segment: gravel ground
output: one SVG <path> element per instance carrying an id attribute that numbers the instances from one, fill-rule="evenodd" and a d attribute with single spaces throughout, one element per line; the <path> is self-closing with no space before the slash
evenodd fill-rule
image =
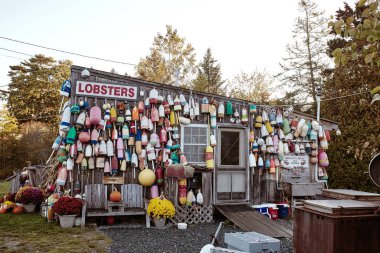
<path id="1" fill-rule="evenodd" d="M 203 246 L 211 242 L 212 235 L 214 235 L 220 222 L 214 222 L 216 223 L 207 224 L 189 225 L 186 230 L 180 230 L 175 226 L 167 225 L 164 229 L 146 228 L 139 225 L 128 224 L 115 226 L 102 226 L 97 229 L 109 236 L 113 241 L 111 247 L 110 252 L 130 252 L 141 253 L 145 252 L 166 253 L 198 253 Z M 241 231 L 240 229 L 232 225 L 224 224 L 221 231 L 218 241 L 220 247 L 226 247 L 223 241 L 224 233 Z M 292 239 L 281 238 L 281 253 L 292 253 Z M 291 220 L 279 220 L 280 223 L 289 229 L 292 229 L 293 225 Z"/>

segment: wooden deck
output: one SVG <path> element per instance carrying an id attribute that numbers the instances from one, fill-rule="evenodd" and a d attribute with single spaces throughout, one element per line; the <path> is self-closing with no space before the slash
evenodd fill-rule
<path id="1" fill-rule="evenodd" d="M 293 236 L 293 232 L 284 227 L 277 222 L 261 214 L 254 209 L 247 205 L 217 205 L 214 207 L 218 210 L 227 218 L 243 230 L 249 232 L 254 231 L 271 237 L 280 238 L 284 237 L 288 238 Z"/>

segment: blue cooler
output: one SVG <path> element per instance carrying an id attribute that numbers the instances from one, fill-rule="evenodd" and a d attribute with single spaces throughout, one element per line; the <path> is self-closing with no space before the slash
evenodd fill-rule
<path id="1" fill-rule="evenodd" d="M 281 218 L 286 218 L 289 214 L 289 207 L 291 207 L 287 204 L 277 204 L 278 210 L 278 217 Z"/>
<path id="2" fill-rule="evenodd" d="M 268 209 L 268 205 L 264 204 L 260 204 L 262 205 L 253 205 L 252 207 L 262 214 L 263 214 L 269 217 L 270 219 L 270 215 Z"/>

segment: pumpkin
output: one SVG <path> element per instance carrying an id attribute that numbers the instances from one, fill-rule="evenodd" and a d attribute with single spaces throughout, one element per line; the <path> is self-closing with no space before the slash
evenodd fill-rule
<path id="1" fill-rule="evenodd" d="M 149 187 L 152 186 L 156 179 L 156 176 L 152 169 L 148 169 L 147 167 L 139 173 L 138 178 L 139 181 L 141 185 Z"/>
<path id="2" fill-rule="evenodd" d="M 1 207 L 0 210 L 0 214 L 3 214 L 7 213 L 7 209 L 3 207 Z"/>
<path id="3" fill-rule="evenodd" d="M 24 211 L 22 206 L 18 206 L 14 208 L 13 207 L 12 213 L 15 214 L 19 214 L 23 212 Z"/>
<path id="4" fill-rule="evenodd" d="M 120 202 L 121 198 L 121 194 L 114 186 L 113 190 L 110 195 L 110 201 L 115 202 Z"/>

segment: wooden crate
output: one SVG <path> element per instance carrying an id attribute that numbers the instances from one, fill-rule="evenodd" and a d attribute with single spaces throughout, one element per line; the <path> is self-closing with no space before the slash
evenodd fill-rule
<path id="1" fill-rule="evenodd" d="M 194 224 L 203 223 L 212 223 L 213 221 L 213 207 L 212 205 L 206 206 L 200 205 L 202 206 L 191 205 L 193 206 L 175 206 L 176 210 L 176 215 L 168 221 L 175 224 L 180 223 Z"/>

